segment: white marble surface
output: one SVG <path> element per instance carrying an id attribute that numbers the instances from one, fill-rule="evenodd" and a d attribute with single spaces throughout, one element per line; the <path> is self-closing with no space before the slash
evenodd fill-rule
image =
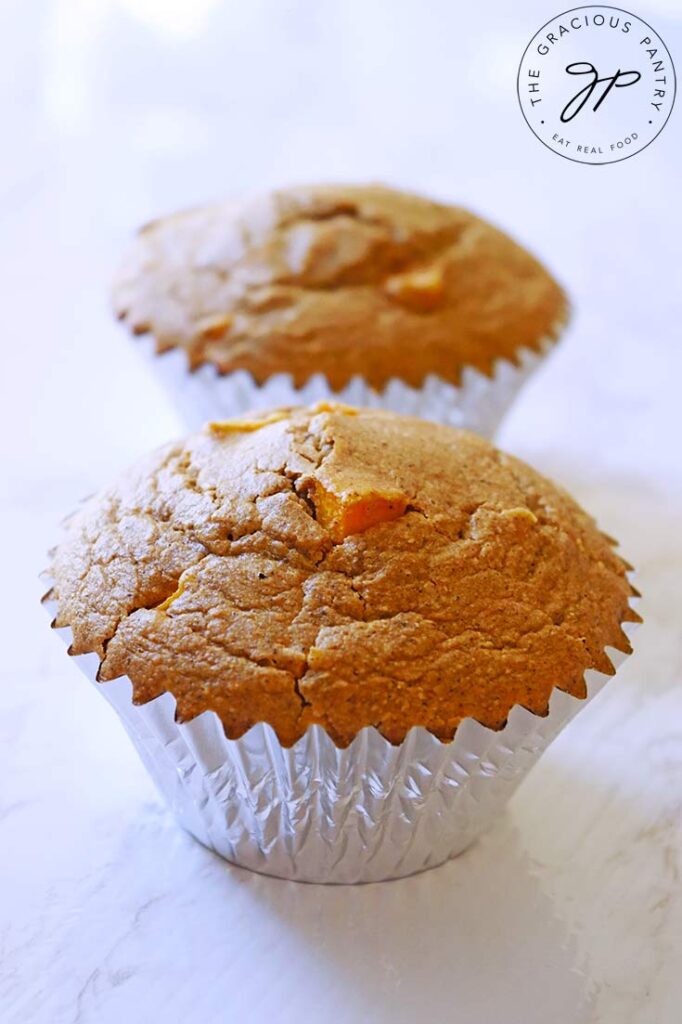
<path id="1" fill-rule="evenodd" d="M 676 1024 L 682 1017 L 682 828 L 681 457 L 682 310 L 679 109 L 655 144 L 625 164 L 594 168 L 564 162 L 540 146 L 523 123 L 513 90 L 517 61 L 529 37 L 555 9 L 543 2 L 451 3 L 242 3 L 79 0 L 15 3 L 0 8 L 0 108 L 3 118 L 2 200 L 3 370 L 0 380 L 3 452 L 0 727 L 0 1020 L 5 1024 L 295 1022 L 497 1024 Z M 36 578 L 62 513 L 139 453 L 179 430 L 172 410 L 125 335 L 108 318 L 105 288 L 118 251 L 134 224 L 168 208 L 283 181 L 338 177 L 385 179 L 470 203 L 535 246 L 570 287 L 578 314 L 564 344 L 526 393 L 503 431 L 502 443 L 563 483 L 618 537 L 638 569 L 646 623 L 621 674 L 555 743 L 516 795 L 505 817 L 484 841 L 444 868 L 401 882 L 342 890 L 267 880 L 225 865 L 175 828 L 107 705 L 70 664 L 38 607 Z M 682 63 L 682 12 L 678 0 L 641 0 L 635 11 L 654 24 Z"/>

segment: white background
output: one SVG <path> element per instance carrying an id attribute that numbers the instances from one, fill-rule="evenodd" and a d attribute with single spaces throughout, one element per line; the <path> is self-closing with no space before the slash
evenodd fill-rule
<path id="1" fill-rule="evenodd" d="M 680 388 L 682 310 L 679 105 L 657 142 L 630 161 L 605 167 L 575 165 L 547 151 L 531 134 L 517 106 L 515 77 L 522 50 L 539 26 L 562 8 L 536 2 L 292 2 L 181 0 L 5 0 L 0 9 L 2 387 L 2 656 L 0 690 L 0 1019 L 4 1024 L 276 1022 L 518 1024 L 677 1024 L 682 1004 L 682 728 Z M 637 651 L 612 685 L 557 741 L 515 797 L 507 815 L 486 840 L 443 868 L 403 882 L 348 889 L 309 887 L 260 878 L 226 865 L 174 828 L 109 708 L 70 663 L 39 608 L 36 578 L 63 513 L 140 453 L 180 431 L 175 415 L 124 331 L 110 320 L 106 289 L 120 249 L 137 223 L 174 208 L 266 186 L 321 179 L 385 180 L 466 204 L 508 229 L 543 257 L 569 289 L 577 312 L 565 342 L 521 398 L 499 441 L 575 492 L 638 567 L 646 623 L 636 636 Z M 639 0 L 634 12 L 652 23 L 682 66 L 681 0 Z"/>

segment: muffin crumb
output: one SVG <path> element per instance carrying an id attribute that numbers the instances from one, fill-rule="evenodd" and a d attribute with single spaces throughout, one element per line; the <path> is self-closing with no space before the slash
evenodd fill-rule
<path id="1" fill-rule="evenodd" d="M 209 363 L 221 374 L 247 370 L 259 385 L 278 372 L 290 375 L 297 389 L 319 372 L 337 393 L 357 376 L 379 391 L 395 378 L 418 389 L 431 374 L 457 386 L 467 366 L 491 376 L 498 360 L 517 362 L 522 348 L 538 352 L 557 335 L 567 316 L 567 300 L 561 288 L 538 260 L 504 233 L 465 209 L 380 185 L 319 185 L 279 190 L 241 205 L 225 203 L 187 211 L 154 221 L 139 232 L 123 262 L 113 289 L 114 312 L 136 333 L 153 332 L 160 352 L 176 346 L 185 349 L 191 369 Z"/>
<path id="2" fill-rule="evenodd" d="M 58 625 L 72 628 L 72 653 L 98 653 L 101 681 L 128 675 L 137 704 L 171 691 L 180 721 L 213 709 L 233 739 L 261 720 L 270 723 L 286 746 L 296 741 L 312 723 L 322 725 L 337 745 L 347 745 L 362 727 L 372 725 L 395 744 L 418 724 L 446 742 L 467 716 L 499 730 L 516 704 L 544 716 L 554 686 L 583 699 L 585 670 L 613 671 L 605 649 L 631 650 L 621 624 L 639 618 L 629 605 L 633 592 L 625 564 L 589 517 L 560 488 L 474 434 L 372 409 L 350 411 L 328 404 L 255 415 L 235 429 L 209 428 L 152 454 L 112 487 L 89 500 L 72 518 L 51 562 Z"/>

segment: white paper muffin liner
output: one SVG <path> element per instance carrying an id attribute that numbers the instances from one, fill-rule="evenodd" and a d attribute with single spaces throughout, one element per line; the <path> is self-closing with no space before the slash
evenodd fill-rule
<path id="1" fill-rule="evenodd" d="M 248 411 L 280 406 L 307 405 L 323 400 L 336 401 L 351 405 L 385 409 L 475 431 L 483 436 L 492 437 L 520 389 L 554 346 L 559 333 L 558 327 L 553 338 L 543 339 L 537 351 L 522 347 L 517 353 L 517 363 L 502 359 L 496 361 L 490 376 L 469 366 L 464 368 L 459 387 L 435 375 L 429 375 L 420 389 L 414 388 L 398 379 L 391 379 L 382 391 L 377 391 L 358 375 L 339 391 L 334 391 L 323 374 L 315 373 L 301 388 L 296 388 L 290 374 L 276 373 L 260 386 L 249 372 L 242 370 L 220 375 L 212 364 L 205 364 L 193 371 L 189 371 L 185 349 L 177 348 L 158 354 L 152 337 L 138 339 L 140 350 L 164 383 L 188 428 L 199 429 L 205 422 L 238 416 Z"/>
<path id="2" fill-rule="evenodd" d="M 515 705 L 504 728 L 494 731 L 469 718 L 460 723 L 452 742 L 443 743 L 422 727 L 412 728 L 401 745 L 391 745 L 374 727 L 363 728 L 348 748 L 338 749 L 321 726 L 312 726 L 292 748 L 283 748 L 270 725 L 259 723 L 237 740 L 228 739 L 215 712 L 205 712 L 190 722 L 175 722 L 175 700 L 169 692 L 143 705 L 133 705 L 131 680 L 124 676 L 109 682 L 97 682 L 99 659 L 94 653 L 73 658 L 115 709 L 156 785 L 183 827 L 203 843 L 230 862 L 258 872 L 292 880 L 323 883 L 360 883 L 403 877 L 437 865 L 461 852 L 497 818 L 511 794 L 554 737 L 611 677 L 592 669 L 585 672 L 587 699 L 579 699 L 555 688 L 544 718 Z M 615 668 L 626 658 L 625 653 L 606 647 L 607 654 Z M 71 630 L 63 627 L 57 630 L 70 646 Z M 54 621 L 56 602 L 43 600 Z M 622 629 L 629 637 L 636 624 L 625 622 Z"/>

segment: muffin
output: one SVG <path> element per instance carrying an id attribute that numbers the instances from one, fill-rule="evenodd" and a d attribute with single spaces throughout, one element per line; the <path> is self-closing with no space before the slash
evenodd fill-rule
<path id="1" fill-rule="evenodd" d="M 122 264 L 113 293 L 114 310 L 135 334 L 151 333 L 155 342 L 147 354 L 174 353 L 155 360 L 192 425 L 214 418 L 278 404 L 298 404 L 335 397 L 361 405 L 383 407 L 491 434 L 520 386 L 557 337 L 567 315 L 566 295 L 540 263 L 508 236 L 466 210 L 382 186 L 326 185 L 280 190 L 240 205 L 224 203 L 184 212 L 155 221 L 141 229 Z"/>
<path id="2" fill-rule="evenodd" d="M 88 500 L 70 520 L 50 568 L 54 625 L 67 631 L 72 656 L 89 655 L 98 682 L 118 709 L 155 778 L 190 831 L 231 861 L 269 873 L 317 881 L 354 881 L 393 877 L 433 865 L 463 849 L 495 816 L 517 782 L 555 733 L 613 671 L 613 654 L 631 651 L 625 628 L 637 620 L 627 566 L 591 519 L 558 487 L 473 433 L 391 413 L 324 404 L 219 422 L 156 452 L 109 489 Z"/>

